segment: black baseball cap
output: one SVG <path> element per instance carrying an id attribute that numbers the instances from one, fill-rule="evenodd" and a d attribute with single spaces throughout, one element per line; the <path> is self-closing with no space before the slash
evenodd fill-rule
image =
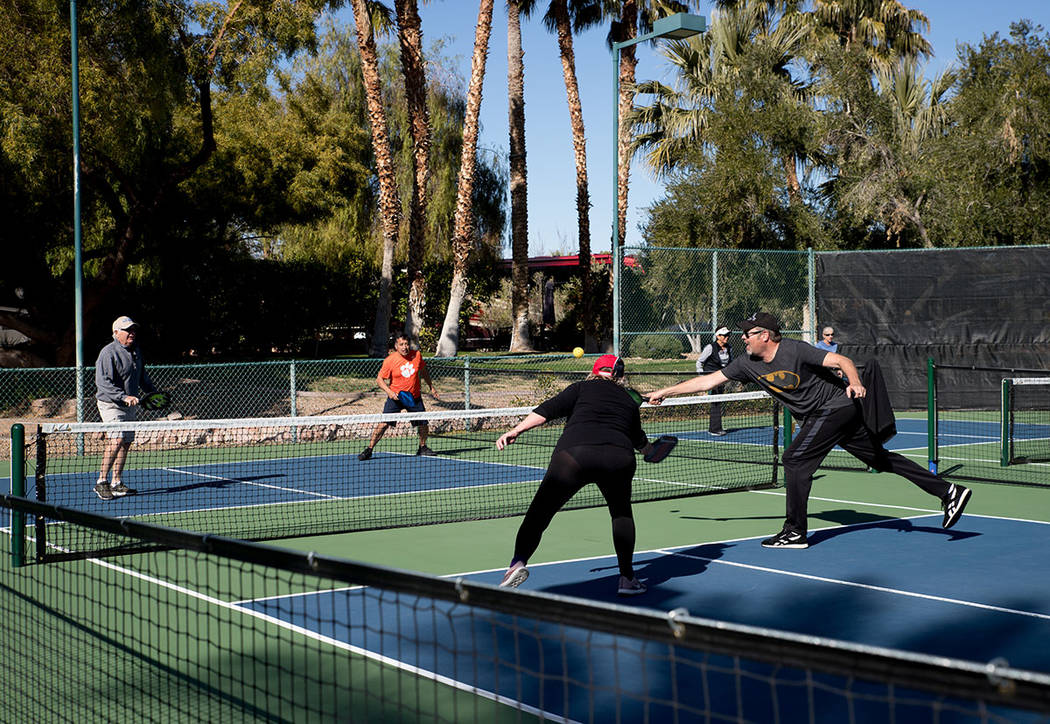
<path id="1" fill-rule="evenodd" d="M 780 332 L 780 325 L 777 319 L 772 315 L 766 312 L 756 312 L 743 321 L 738 324 L 741 331 L 745 333 L 754 328 L 761 328 L 776 332 Z"/>

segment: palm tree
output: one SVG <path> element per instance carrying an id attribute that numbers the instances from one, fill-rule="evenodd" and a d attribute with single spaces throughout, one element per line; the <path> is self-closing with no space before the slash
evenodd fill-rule
<path id="1" fill-rule="evenodd" d="M 423 59 L 421 23 L 416 0 L 395 0 L 401 61 L 405 82 L 408 115 L 413 146 L 413 171 L 409 204 L 408 254 L 408 281 L 410 286 L 405 331 L 411 338 L 416 339 L 422 326 L 426 300 L 426 288 L 423 274 L 425 217 L 424 209 L 429 177 L 430 126 L 427 110 L 427 92 Z"/>
<path id="2" fill-rule="evenodd" d="M 521 46 L 521 16 L 531 10 L 532 0 L 508 0 L 508 72 L 509 140 L 512 258 L 512 332 L 510 352 L 525 352 L 533 350 L 530 337 L 529 325 L 528 283 L 527 172 L 526 159 L 524 101 L 524 75 L 523 54 Z"/>
<path id="3" fill-rule="evenodd" d="M 741 0 L 723 3 L 727 7 L 714 17 L 707 35 L 668 44 L 663 52 L 666 59 L 678 69 L 678 79 L 683 88 L 680 92 L 655 81 L 638 85 L 638 93 L 654 96 L 654 104 L 636 109 L 627 122 L 634 132 L 634 148 L 646 148 L 649 164 L 658 174 L 665 175 L 703 143 L 712 110 L 720 93 L 729 99 L 744 94 L 765 113 L 776 109 L 781 115 L 802 120 L 793 124 L 778 123 L 776 132 L 768 135 L 766 142 L 779 155 L 790 203 L 802 203 L 798 167 L 815 157 L 809 132 L 815 122 L 810 105 L 811 98 L 810 83 L 802 76 L 795 78 L 790 67 L 806 52 L 810 30 L 802 15 L 789 8 L 778 9 L 768 0 Z"/>
<path id="4" fill-rule="evenodd" d="M 383 242 L 383 253 L 380 284 L 371 354 L 376 357 L 384 357 L 388 350 L 394 251 L 400 226 L 400 204 L 385 110 L 382 98 L 382 89 L 373 25 L 389 22 L 379 9 L 364 0 L 351 0 L 361 58 L 373 148 L 376 161 Z"/>
<path id="5" fill-rule="evenodd" d="M 573 141 L 577 188 L 576 200 L 578 221 L 578 270 L 581 286 L 581 318 L 584 336 L 584 348 L 589 352 L 597 351 L 598 344 L 592 318 L 590 282 L 590 268 L 591 264 L 589 214 L 590 205 L 587 169 L 586 140 L 582 109 L 576 73 L 572 34 L 600 22 L 602 18 L 601 6 L 597 0 L 573 0 L 571 4 L 566 0 L 551 0 L 543 20 L 549 31 L 556 33 L 562 65 L 567 97 Z"/>
<path id="6" fill-rule="evenodd" d="M 841 205 L 852 214 L 862 219 L 875 219 L 885 230 L 887 241 L 901 247 L 902 232 L 911 227 L 924 248 L 933 248 L 923 218 L 923 205 L 937 180 L 926 173 L 928 142 L 944 133 L 949 123 L 947 95 L 957 77 L 952 70 L 928 82 L 912 60 L 898 59 L 895 65 L 876 71 L 877 94 L 862 88 L 853 113 L 840 116 L 844 125 L 840 132 L 852 141 L 840 144 L 846 155 L 839 160 L 840 175 L 829 185 L 839 196 Z"/>
<path id="7" fill-rule="evenodd" d="M 907 8 L 897 0 L 815 0 L 812 16 L 819 37 L 836 42 L 842 47 L 848 49 L 860 46 L 869 56 L 873 70 L 889 71 L 899 57 L 915 60 L 929 57 L 932 53 L 932 48 L 927 40 L 913 28 L 917 26 L 925 31 L 929 30 L 929 20 L 924 14 L 917 10 Z"/>
<path id="8" fill-rule="evenodd" d="M 436 354 L 442 357 L 456 356 L 458 350 L 459 330 L 459 314 L 466 294 L 468 278 L 467 268 L 475 230 L 472 204 L 477 158 L 477 145 L 479 134 L 479 118 L 494 4 L 494 0 L 480 0 L 471 68 L 471 78 L 467 95 L 467 103 L 463 134 L 463 143 L 458 181 L 452 248 L 454 256 L 454 265 L 449 302 Z"/>

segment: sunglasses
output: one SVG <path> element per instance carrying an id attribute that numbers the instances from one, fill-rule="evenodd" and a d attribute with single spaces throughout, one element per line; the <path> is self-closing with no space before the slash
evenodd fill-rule
<path id="1" fill-rule="evenodd" d="M 742 337 L 746 339 L 757 334 L 768 331 L 763 329 L 758 329 L 745 332 L 742 333 Z"/>

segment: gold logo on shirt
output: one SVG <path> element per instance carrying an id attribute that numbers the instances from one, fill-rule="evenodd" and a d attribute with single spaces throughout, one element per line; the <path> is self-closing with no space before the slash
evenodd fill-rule
<path id="1" fill-rule="evenodd" d="M 759 376 L 761 379 L 767 382 L 770 386 L 779 390 L 787 391 L 796 389 L 800 383 L 800 378 L 796 373 L 789 371 L 781 370 Z"/>

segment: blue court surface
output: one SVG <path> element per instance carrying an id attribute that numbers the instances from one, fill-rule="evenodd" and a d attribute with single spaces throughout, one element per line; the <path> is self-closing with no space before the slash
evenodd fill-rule
<path id="1" fill-rule="evenodd" d="M 1047 552 L 1050 548 L 1050 524 L 1024 520 L 968 515 L 950 532 L 940 528 L 940 516 L 922 516 L 812 531 L 809 550 L 762 549 L 757 539 L 734 540 L 635 554 L 636 572 L 650 588 L 643 596 L 620 600 L 614 593 L 618 574 L 613 557 L 538 565 L 521 588 L 662 611 L 685 608 L 691 615 L 982 663 L 1002 658 L 1013 667 L 1050 673 L 1046 645 L 1050 640 L 1050 588 L 1047 584 Z M 586 718 L 587 705 L 536 672 L 554 672 L 563 666 L 586 683 L 609 682 L 608 703 L 592 691 L 599 721 L 634 721 L 643 711 L 659 720 L 649 703 L 675 681 L 702 666 L 712 668 L 703 686 L 678 682 L 679 697 L 698 697 L 697 708 L 719 710 L 717 676 L 737 676 L 727 658 L 677 650 L 673 671 L 653 669 L 651 644 L 581 631 L 566 633 L 557 626 L 498 614 L 471 613 L 463 607 L 436 602 L 436 613 L 421 618 L 413 604 L 402 599 L 390 604 L 364 594 L 360 588 L 241 602 L 237 604 L 290 626 L 306 626 L 306 612 L 327 626 L 316 634 L 397 666 L 484 691 L 556 717 Z M 752 664 L 756 701 L 770 698 L 762 665 Z M 608 647 L 608 656 L 589 656 L 590 668 L 573 662 L 584 647 Z M 791 691 L 776 692 L 772 707 L 791 712 Z M 498 584 L 503 570 L 463 575 L 481 582 Z M 478 660 L 478 652 L 499 651 L 498 661 Z M 419 643 L 406 646 L 396 632 L 409 632 Z"/>
<path id="2" fill-rule="evenodd" d="M 538 481 L 544 472 L 542 468 L 439 457 L 417 457 L 378 452 L 370 461 L 358 462 L 355 454 L 256 460 L 127 470 L 124 479 L 137 490 L 137 494 L 103 502 L 92 492 L 97 475 L 93 472 L 47 474 L 47 503 L 115 516 L 133 516 L 291 503 L 305 503 L 402 494 L 406 492 L 405 475 L 411 475 L 411 492 L 439 491 L 478 485 L 480 481 L 486 485 Z M 37 497 L 31 477 L 27 482 L 27 497 Z"/>

